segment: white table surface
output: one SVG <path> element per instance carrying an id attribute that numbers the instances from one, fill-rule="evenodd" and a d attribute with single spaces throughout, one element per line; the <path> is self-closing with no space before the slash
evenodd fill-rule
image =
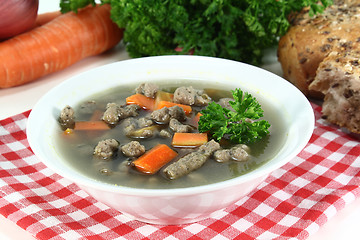
<path id="1" fill-rule="evenodd" d="M 33 108 L 34 104 L 50 89 L 68 78 L 83 71 L 105 64 L 129 58 L 121 44 L 114 49 L 102 55 L 85 59 L 64 70 L 42 78 L 34 82 L 18 87 L 6 89 L 0 89 L 0 119 L 6 118 Z M 339 212 L 332 218 L 314 234 L 307 239 L 309 240 L 335 240 L 342 239 L 347 240 L 356 239 L 360 239 L 360 199 L 359 198 Z M 22 240 L 34 240 L 34 237 L 11 221 L 0 215 L 0 239 L 5 240 L 21 239 Z M 58 10 L 60 1 L 56 0 L 40 0 L 39 9 L 39 13 L 41 13 Z M 271 54 L 267 60 L 268 64 L 263 67 L 281 76 L 280 67 L 276 60 L 275 54 Z"/>

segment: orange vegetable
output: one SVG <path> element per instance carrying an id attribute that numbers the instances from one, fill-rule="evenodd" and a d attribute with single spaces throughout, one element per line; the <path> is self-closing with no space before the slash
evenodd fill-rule
<path id="1" fill-rule="evenodd" d="M 105 4 L 94 7 L 90 6 L 82 10 L 77 13 L 69 12 L 58 17 L 48 23 L 7 40 L 0 43 L 0 88 L 7 88 L 27 83 L 46 75 L 61 70 L 86 57 L 99 54 L 117 45 L 122 38 L 123 32 L 110 18 L 110 4 Z"/>
<path id="2" fill-rule="evenodd" d="M 162 91 L 158 91 L 156 94 L 155 101 L 155 109 L 157 109 L 157 107 L 159 103 L 159 102 L 163 101 L 167 101 L 171 102 L 173 100 L 173 96 L 175 96 L 171 93 L 166 92 Z"/>
<path id="3" fill-rule="evenodd" d="M 75 125 L 74 130 L 106 130 L 110 129 L 109 125 L 106 123 L 102 121 L 78 121 L 74 123 L 76 124 Z"/>
<path id="4" fill-rule="evenodd" d="M 200 118 L 202 115 L 199 111 L 191 120 L 192 125 L 196 127 L 198 127 L 198 123 Z"/>
<path id="5" fill-rule="evenodd" d="M 158 170 L 177 156 L 177 153 L 165 144 L 158 144 L 158 145 L 154 147 L 143 155 L 141 156 L 137 159 L 133 161 L 133 164 L 137 170 L 143 173 L 148 174 L 155 174 Z"/>
<path id="6" fill-rule="evenodd" d="M 176 132 L 178 133 L 174 133 L 172 141 L 172 146 L 177 147 L 196 147 L 208 142 L 208 137 L 206 133 L 184 133 Z"/>
<path id="7" fill-rule="evenodd" d="M 155 99 L 151 98 L 141 94 L 135 94 L 126 98 L 126 103 L 129 104 L 136 104 L 138 105 L 144 109 L 152 111 L 154 110 L 155 103 Z"/>
<path id="8" fill-rule="evenodd" d="M 68 128 L 63 132 L 67 135 L 72 134 L 74 130 L 70 128 Z"/>
<path id="9" fill-rule="evenodd" d="M 61 15 L 61 12 L 59 11 L 52 11 L 54 12 L 49 12 L 38 14 L 35 21 L 34 25 L 29 29 L 26 31 L 29 31 L 35 28 L 43 25 L 53 20 L 57 17 Z"/>
<path id="10" fill-rule="evenodd" d="M 90 119 L 90 121 L 97 121 L 101 120 L 102 116 L 103 116 L 104 112 L 97 109 L 93 112 L 93 113 Z"/>
<path id="11" fill-rule="evenodd" d="M 68 128 L 62 132 L 62 134 L 64 138 L 65 139 L 67 139 L 65 140 L 70 142 L 74 141 L 78 141 L 79 140 L 79 136 L 76 134 L 73 133 L 75 132 L 74 129 Z"/>
<path id="12" fill-rule="evenodd" d="M 62 14 L 61 13 L 60 11 L 54 11 L 52 12 L 43 13 L 38 15 L 37 16 L 35 23 L 35 27 L 41 26 L 51 21 Z"/>
<path id="13" fill-rule="evenodd" d="M 186 114 L 188 114 L 192 112 L 192 110 L 191 106 L 177 103 L 166 101 L 160 101 L 157 106 L 156 109 L 160 109 L 164 107 L 168 107 L 169 108 L 174 106 L 178 106 L 182 108 L 184 109 L 182 110 L 184 110 Z"/>

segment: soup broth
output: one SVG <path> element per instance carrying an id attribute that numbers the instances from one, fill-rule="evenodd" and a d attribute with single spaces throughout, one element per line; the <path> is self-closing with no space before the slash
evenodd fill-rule
<path id="1" fill-rule="evenodd" d="M 110 184 L 135 188 L 157 189 L 178 188 L 190 187 L 214 183 L 234 178 L 247 173 L 257 168 L 274 157 L 286 139 L 286 134 L 282 129 L 283 123 L 280 117 L 279 109 L 255 95 L 259 101 L 264 111 L 264 118 L 271 124 L 270 133 L 264 138 L 253 144 L 249 144 L 251 156 L 247 161 L 242 162 L 232 161 L 220 163 L 211 158 L 207 160 L 203 166 L 187 175 L 174 180 L 170 180 L 164 177 L 161 170 L 153 175 L 147 175 L 140 173 L 130 166 L 131 159 L 123 155 L 120 151 L 110 160 L 101 160 L 93 156 L 94 148 L 101 139 L 114 138 L 119 142 L 121 146 L 133 140 L 125 135 L 122 121 L 109 130 L 103 131 L 79 131 L 75 134 L 64 134 L 59 127 L 58 137 L 56 140 L 59 150 L 70 165 L 76 169 L 79 173 L 96 180 Z M 93 116 L 95 112 L 103 112 L 108 102 L 114 102 L 118 104 L 125 105 L 125 98 L 135 93 L 136 84 L 131 86 L 123 86 L 105 91 L 89 97 L 81 102 L 76 106 L 71 106 L 75 109 L 76 120 L 81 121 L 87 121 Z M 197 89 L 202 89 L 215 101 L 225 97 L 232 97 L 229 87 L 225 86 L 220 91 L 218 85 L 206 84 L 206 87 L 199 83 L 184 80 L 180 81 L 155 82 L 163 91 L 174 92 L 175 88 L 179 86 L 192 86 Z M 171 137 L 167 138 L 155 136 L 147 139 L 136 139 L 148 150 L 160 143 L 171 146 Z M 177 148 L 171 147 L 179 154 L 172 162 L 178 159 L 194 149 L 184 148 Z M 91 105 L 94 110 L 90 112 L 82 111 L 85 105 Z M 146 116 L 150 113 L 145 110 L 140 110 L 139 117 Z M 196 114 L 201 109 L 194 106 L 192 115 Z"/>

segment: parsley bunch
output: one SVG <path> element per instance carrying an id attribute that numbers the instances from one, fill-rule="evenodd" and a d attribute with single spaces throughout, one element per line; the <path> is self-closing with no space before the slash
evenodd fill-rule
<path id="1" fill-rule="evenodd" d="M 263 116 L 263 111 L 260 104 L 258 102 L 252 95 L 246 92 L 244 93 L 239 89 L 234 90 L 232 92 L 234 100 L 229 102 L 232 108 L 232 110 L 225 108 L 214 102 L 211 102 L 205 109 L 201 111 L 202 117 L 201 115 L 198 125 L 199 132 L 208 132 L 213 135 L 211 136 L 219 141 L 224 137 L 228 137 L 232 142 L 239 143 L 244 143 L 246 144 L 254 142 L 266 136 L 269 132 L 268 128 L 271 126 L 267 120 L 257 120 Z"/>
<path id="2" fill-rule="evenodd" d="M 285 33 L 290 25 L 287 18 L 290 13 L 298 11 L 305 7 L 310 7 L 310 16 L 322 12 L 324 8 L 332 4 L 332 0 L 320 0 L 321 4 L 316 0 L 170 0 L 100 0 L 101 3 L 111 4 L 111 18 L 120 28 L 125 28 L 124 41 L 128 52 L 131 57 L 138 57 L 156 55 L 179 54 L 186 54 L 192 50 L 197 55 L 220 57 L 259 65 L 265 49 L 276 45 L 279 37 Z M 62 12 L 75 11 L 89 4 L 95 4 L 95 0 L 60 0 L 60 5 Z M 183 49 L 178 52 L 174 49 Z"/>

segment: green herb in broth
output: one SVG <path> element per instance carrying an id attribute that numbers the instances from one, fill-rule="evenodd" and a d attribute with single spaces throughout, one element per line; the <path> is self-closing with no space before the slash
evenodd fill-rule
<path id="1" fill-rule="evenodd" d="M 129 167 L 130 159 L 124 156 L 120 152 L 110 161 L 100 161 L 93 157 L 94 146 L 96 146 L 97 142 L 105 138 L 115 138 L 122 145 L 130 141 L 128 137 L 124 134 L 123 128 L 124 122 L 121 122 L 109 131 L 85 132 L 80 133 L 70 141 L 67 135 L 59 134 L 57 141 L 62 153 L 67 161 L 82 174 L 93 179 L 111 184 L 136 188 L 148 188 L 152 189 L 171 188 L 182 188 L 214 183 L 233 178 L 253 170 L 265 163 L 276 155 L 278 150 L 283 143 L 286 137 L 285 133 L 281 129 L 282 123 L 278 109 L 270 103 L 262 102 L 262 106 L 267 120 L 271 123 L 271 134 L 261 140 L 255 144 L 250 144 L 251 152 L 251 158 L 246 162 L 237 162 L 233 161 L 224 163 L 219 163 L 210 158 L 202 167 L 186 176 L 180 178 L 173 181 L 167 179 L 162 176 L 162 170 L 153 176 L 144 175 Z M 88 113 L 81 113 L 81 106 L 90 100 L 95 102 L 96 109 L 103 112 L 107 103 L 117 101 L 115 102 L 124 103 L 124 99 L 134 92 L 134 89 L 138 86 L 134 86 L 122 87 L 111 89 L 89 97 L 77 106 L 74 107 L 77 119 L 86 120 L 92 115 Z M 231 96 L 230 91 L 224 85 L 224 90 L 219 90 L 219 86 L 215 84 L 206 84 L 205 92 L 215 101 L 221 98 Z M 185 80 L 177 82 L 156 82 L 165 91 L 173 92 L 175 88 L 182 85 L 186 86 L 190 85 L 197 89 L 204 89 L 202 84 L 195 82 L 190 82 Z M 165 138 L 152 137 L 148 139 L 142 139 L 141 143 L 148 150 L 160 143 L 166 144 L 171 146 L 171 139 Z M 190 149 L 176 149 L 178 156 L 174 161 L 187 154 Z M 149 112 L 141 110 L 138 117 L 143 117 L 148 116 Z M 195 107 L 191 116 L 195 114 L 202 109 Z"/>
<path id="2" fill-rule="evenodd" d="M 234 100 L 229 102 L 232 109 L 226 108 L 212 101 L 205 109 L 201 111 L 202 116 L 200 117 L 199 124 L 199 132 L 210 132 L 219 142 L 225 135 L 229 135 L 229 139 L 237 143 L 250 143 L 255 142 L 266 136 L 269 132 L 268 129 L 271 125 L 265 120 L 257 120 L 261 117 L 263 117 L 263 111 L 260 104 L 257 101 L 250 93 L 244 93 L 239 88 L 232 92 Z"/>

